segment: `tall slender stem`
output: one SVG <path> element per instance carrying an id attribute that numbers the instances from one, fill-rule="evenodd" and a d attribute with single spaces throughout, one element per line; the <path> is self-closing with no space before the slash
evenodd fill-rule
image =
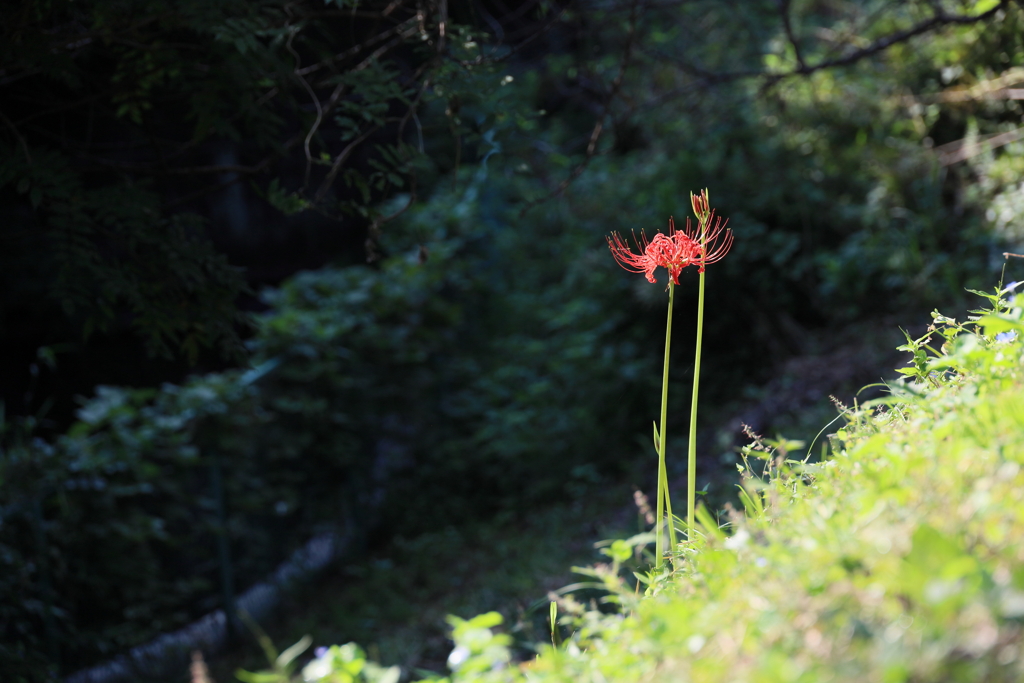
<path id="1" fill-rule="evenodd" d="M 663 529 L 667 511 L 670 547 L 675 549 L 676 543 L 675 527 L 672 516 L 666 464 L 666 433 L 668 386 L 673 306 L 674 308 L 674 285 L 670 278 L 668 286 L 669 298 L 666 328 L 666 334 L 658 444 L 659 467 L 658 472 L 656 539 L 656 567 L 661 567 L 665 554 Z"/>
<path id="2" fill-rule="evenodd" d="M 705 273 L 701 271 L 699 277 L 699 290 L 696 347 L 688 447 L 687 505 L 687 537 L 689 541 L 694 541 L 694 533 L 696 466 L 697 409 L 702 339 L 703 317 L 705 285 Z"/>

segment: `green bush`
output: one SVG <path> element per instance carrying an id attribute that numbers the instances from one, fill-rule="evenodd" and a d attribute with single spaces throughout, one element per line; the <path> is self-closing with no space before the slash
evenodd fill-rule
<path id="1" fill-rule="evenodd" d="M 464 190 L 411 215 L 408 231 L 428 235 L 423 249 L 414 243 L 385 245 L 395 253 L 372 267 L 332 268 L 301 274 L 264 296 L 271 307 L 250 344 L 254 370 L 217 373 L 148 391 L 103 387 L 82 406 L 76 426 L 52 445 L 9 431 L 0 462 L 3 560 L 9 577 L 3 631 L 10 634 L 12 660 L 59 657 L 66 670 L 84 665 L 179 626 L 221 603 L 216 542 L 221 526 L 215 470 L 222 474 L 235 583 L 240 589 L 260 578 L 322 525 L 421 531 L 482 514 L 514 514 L 553 497 L 582 494 L 604 475 L 629 469 L 632 436 L 622 406 L 638 398 L 650 359 L 639 352 L 638 331 L 622 334 L 627 312 L 608 313 L 607 296 L 617 290 L 615 267 L 592 230 L 571 226 L 543 238 L 510 228 L 473 199 L 483 177 Z M 34 596 L 32 601 L 17 601 L 18 590 Z M 546 258 L 532 259 L 539 245 Z"/>
<path id="2" fill-rule="evenodd" d="M 388 521 L 408 530 L 490 510 L 513 512 L 545 498 L 579 490 L 607 471 L 622 471 L 631 433 L 620 410 L 650 360 L 636 353 L 638 334 L 621 334 L 627 313 L 608 304 L 609 294 L 621 289 L 603 243 L 592 227 L 570 224 L 516 230 L 510 221 L 515 207 L 495 206 L 472 198 L 483 186 L 479 177 L 464 191 L 444 196 L 411 214 L 399 235 L 385 234 L 384 247 L 394 253 L 375 268 L 330 269 L 301 275 L 266 296 L 275 311 L 264 319 L 253 350 L 258 358 L 277 358 L 281 364 L 264 385 L 274 396 L 273 413 L 284 415 L 283 396 L 316 397 L 296 424 L 278 419 L 274 428 L 287 429 L 302 443 L 332 426 L 332 406 L 347 405 L 346 412 L 377 446 L 375 472 L 389 480 L 384 513 Z"/>
<path id="3" fill-rule="evenodd" d="M 239 586 L 269 569 L 318 526 L 379 516 L 386 528 L 423 529 L 478 514 L 518 515 L 552 496 L 580 495 L 606 475 L 626 476 L 649 446 L 646 416 L 653 416 L 663 317 L 662 290 L 619 271 L 602 244 L 609 230 L 659 229 L 673 212 L 681 220 L 687 191 L 705 187 L 738 236 L 732 254 L 710 273 L 704 399 L 711 406 L 723 405 L 801 346 L 808 332 L 874 312 L 953 300 L 1022 239 L 1016 227 L 1021 142 L 944 167 L 928 146 L 1009 130 L 1018 102 L 978 100 L 951 107 L 928 102 L 949 88 L 989 82 L 1021 54 L 1021 8 L 1008 5 L 997 22 L 955 26 L 848 66 L 774 81 L 729 80 L 713 91 L 693 87 L 693 74 L 673 65 L 696 56 L 710 70 L 793 68 L 773 6 L 736 6 L 727 17 L 716 3 L 643 13 L 628 42 L 674 53 L 639 51 L 602 117 L 615 124 L 615 140 L 601 139 L 585 171 L 558 198 L 536 204 L 574 174 L 593 121 L 580 95 L 566 117 L 517 113 L 542 106 L 547 92 L 588 80 L 608 85 L 624 35 L 618 15 L 596 12 L 579 54 L 555 54 L 503 83 L 501 102 L 429 92 L 428 143 L 439 167 L 456 169 L 451 192 L 440 184 L 379 235 L 384 258 L 370 265 L 302 273 L 264 296 L 270 307 L 249 347 L 255 371 L 228 371 L 153 390 L 103 389 L 83 406 L 80 423 L 54 444 L 34 440 L 32 429 L 7 428 L 0 457 L 1 634 L 11 662 L 62 661 L 65 669 L 94 661 L 184 622 L 217 603 L 214 543 L 220 532 L 212 472 L 221 468 Z M 102 299 L 129 300 L 144 328 L 172 325 L 151 340 L 157 348 L 177 338 L 187 347 L 235 337 L 224 325 L 191 329 L 163 307 L 145 307 L 125 278 Z M 115 209 L 103 187 L 86 201 L 87 224 L 57 228 L 106 230 L 117 245 L 168 226 L 136 211 Z M 668 432 L 682 433 L 694 287 L 680 289 Z M 876 39 L 906 26 L 935 8 L 914 2 L 876 14 L 851 9 L 850 41 Z M 156 292 L 186 294 L 201 318 L 222 308 L 240 281 L 198 241 L 196 252 L 226 285 L 205 298 L 189 283 Z M 463 64 L 446 60 L 433 75 L 468 88 L 498 80 L 488 68 L 467 76 Z M 434 153 L 448 124 L 467 127 L 465 162 Z M 799 36 L 836 35 L 843 26 L 808 10 L 795 19 Z M 238 24 L 218 55 L 241 66 L 251 30 Z M 17 185 L 25 211 L 49 197 L 34 182 Z M 807 60 L 826 59 L 834 46 L 804 38 Z M 52 176 L 67 160 L 36 153 L 37 171 Z M 10 141 L 7 182 L 28 171 Z M 270 192 L 290 211 L 306 205 L 278 184 Z M 171 223 L 170 235 L 187 238 L 195 226 Z M 577 26 L 579 15 L 567 10 L 560 32 Z M 156 202 L 156 195 L 134 191 L 134 205 Z M 401 196 L 373 218 L 406 205 Z M 678 90 L 699 93 L 691 99 L 667 97 Z M 375 84 L 388 87 L 389 72 L 379 71 Z M 207 87 L 228 72 L 212 68 Z M 72 258 L 78 274 L 92 261 Z M 167 251 L 151 239 L 147 254 Z"/>
<path id="4" fill-rule="evenodd" d="M 903 347 L 914 354 L 905 382 L 893 383 L 891 397 L 844 410 L 847 424 L 831 436 L 832 456 L 818 463 L 796 457 L 790 442 L 756 442 L 744 450 L 742 495 L 746 514 L 726 509 L 723 526 L 705 509 L 697 540 L 680 545 L 671 573 L 636 575 L 648 587 L 641 597 L 619 573 L 639 539 L 609 547 L 610 563 L 585 570 L 620 609 L 613 613 L 563 598 L 561 625 L 570 637 L 558 646 L 540 645 L 537 659 L 519 664 L 510 659 L 508 637 L 494 631 L 501 621 L 499 614 L 455 621 L 452 677 L 433 681 L 633 681 L 637 680 L 756 681 L 880 680 L 1017 681 L 1023 673 L 1021 619 L 1024 614 L 1024 560 L 1019 539 L 1024 535 L 1024 395 L 1020 386 L 1024 361 L 1024 295 L 1007 303 L 1004 292 L 988 296 L 994 304 L 964 324 L 934 313 L 936 331 Z"/>
<path id="5" fill-rule="evenodd" d="M 326 521 L 343 526 L 353 499 L 351 452 L 287 450 L 276 445 L 262 394 L 245 373 L 231 372 L 194 379 L 183 386 L 166 385 L 159 390 L 133 390 L 104 387 L 79 412 L 79 424 L 52 445 L 17 435 L 11 425 L 0 461 L 0 550 L 4 570 L 3 659 L 10 664 L 44 657 L 72 669 L 115 654 L 222 605 L 217 540 L 225 532 L 232 548 L 235 585 L 243 588 L 263 577 Z M 333 436 L 333 444 L 347 443 L 341 431 Z"/>

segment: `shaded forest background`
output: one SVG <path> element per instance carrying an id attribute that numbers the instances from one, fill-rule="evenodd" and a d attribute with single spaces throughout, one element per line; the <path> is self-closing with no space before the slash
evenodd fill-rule
<path id="1" fill-rule="evenodd" d="M 686 214 L 689 191 L 705 187 L 737 236 L 734 249 L 708 276 L 702 471 L 725 467 L 737 433 L 725 421 L 790 359 L 830 351 L 895 313 L 960 306 L 965 288 L 988 289 L 998 279 L 1005 252 L 1024 252 L 1024 5 L 1010 0 L 722 2 L 652 0 L 477 2 L 56 0 L 5 4 L 0 25 L 0 386 L 4 405 L 0 477 L 0 658 L 13 681 L 67 675 L 188 622 L 223 603 L 224 538 L 235 586 L 250 585 L 321 529 L 359 529 L 381 539 L 488 517 L 519 519 L 553 499 L 585 498 L 611 481 L 645 481 L 650 457 L 645 416 L 655 415 L 664 289 L 618 270 L 603 242 L 610 230 L 651 232 Z M 679 293 L 671 433 L 685 434 L 695 286 L 685 280 Z"/>

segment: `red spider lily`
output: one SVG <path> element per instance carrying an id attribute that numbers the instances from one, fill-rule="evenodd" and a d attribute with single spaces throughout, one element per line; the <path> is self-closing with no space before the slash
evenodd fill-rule
<path id="1" fill-rule="evenodd" d="M 699 254 L 695 261 L 699 272 L 703 272 L 706 265 L 720 261 L 729 251 L 733 242 L 733 234 L 731 230 L 726 229 L 727 219 L 723 222 L 721 218 L 715 216 L 714 209 L 706 210 L 705 218 L 701 220 L 700 236 L 694 235 L 690 237 L 699 243 Z M 688 218 L 686 232 L 690 233 L 690 224 Z"/>
<path id="2" fill-rule="evenodd" d="M 642 251 L 638 254 L 633 252 L 619 233 L 614 232 L 607 239 L 612 255 L 622 267 L 632 272 L 644 273 L 650 283 L 656 283 L 654 272 L 658 267 L 666 268 L 674 284 L 679 284 L 678 278 L 683 268 L 696 263 L 700 250 L 699 244 L 687 232 L 675 230 L 674 224 L 670 218 L 669 234 L 658 232 L 649 243 L 643 231 L 639 240 L 634 236 L 634 240 Z"/>
<path id="3" fill-rule="evenodd" d="M 674 219 L 670 217 L 668 234 L 659 232 L 649 243 L 643 231 L 639 240 L 634 238 L 642 253 L 633 253 L 619 233 L 614 232 L 607 239 L 612 255 L 622 267 L 632 272 L 644 273 L 650 283 L 656 282 L 654 271 L 659 267 L 666 268 L 673 284 L 679 285 L 678 277 L 684 268 L 694 264 L 701 273 L 707 265 L 721 260 L 731 248 L 733 236 L 731 231 L 724 228 L 726 224 L 714 216 L 714 211 L 707 208 L 706 192 L 699 196 L 691 196 L 702 228 L 699 235 L 693 228 L 688 218 L 684 230 L 676 231 Z M 702 199 L 703 205 L 697 205 Z"/>

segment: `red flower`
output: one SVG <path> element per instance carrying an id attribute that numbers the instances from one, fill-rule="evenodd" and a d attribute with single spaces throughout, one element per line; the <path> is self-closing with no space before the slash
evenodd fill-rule
<path id="1" fill-rule="evenodd" d="M 728 221 L 723 222 L 720 217 L 716 217 L 713 209 L 707 212 L 707 220 L 702 222 L 702 231 L 698 239 L 700 246 L 700 253 L 696 260 L 699 272 L 703 272 L 706 265 L 720 261 L 729 251 L 733 242 L 733 233 L 725 227 Z M 691 228 L 687 220 L 687 232 Z"/>
<path id="2" fill-rule="evenodd" d="M 703 272 L 706 265 L 720 261 L 730 249 L 733 239 L 731 231 L 725 229 L 725 223 L 714 217 L 714 211 L 706 208 L 706 194 L 704 196 L 703 216 L 698 212 L 699 223 L 702 227 L 700 234 L 692 228 L 688 218 L 685 229 L 677 231 L 674 225 L 674 219 L 670 217 L 668 234 L 658 232 L 649 243 L 643 231 L 639 240 L 633 237 L 642 253 L 634 253 L 619 233 L 614 232 L 607 239 L 612 255 L 622 267 L 632 272 L 644 273 L 650 283 L 656 282 L 654 271 L 659 267 L 666 268 L 673 284 L 679 285 L 678 278 L 683 268 L 693 265 L 697 266 L 699 272 Z"/>
<path id="3" fill-rule="evenodd" d="M 627 245 L 624 239 L 615 231 L 607 239 L 610 250 L 618 263 L 624 268 L 632 272 L 644 273 L 650 283 L 657 282 L 653 272 L 659 267 L 667 268 L 674 284 L 679 284 L 678 277 L 682 269 L 694 263 L 699 251 L 699 245 L 685 232 L 676 232 L 671 218 L 669 234 L 658 232 L 649 243 L 645 235 L 642 231 L 640 240 L 634 239 L 643 253 L 634 253 Z"/>

